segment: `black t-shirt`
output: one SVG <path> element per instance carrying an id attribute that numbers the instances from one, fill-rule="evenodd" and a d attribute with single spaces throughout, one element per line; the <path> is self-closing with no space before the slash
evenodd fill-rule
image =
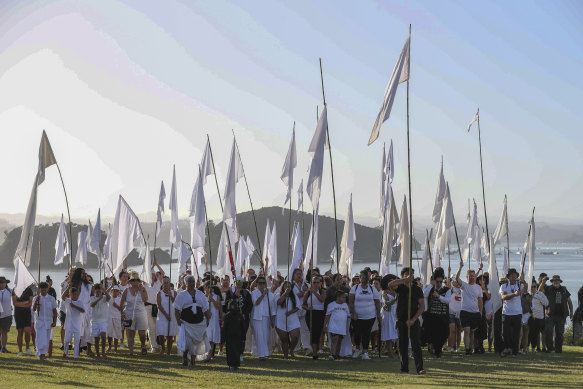
<path id="1" fill-rule="evenodd" d="M 21 296 L 17 298 L 18 303 L 19 302 L 25 302 L 29 301 L 30 298 L 34 296 L 34 294 L 31 288 L 27 287 L 23 292 Z M 25 311 L 30 311 L 31 308 L 18 307 L 14 307 L 16 312 Z"/>
<path id="2" fill-rule="evenodd" d="M 417 311 L 419 307 L 418 299 L 423 299 L 424 297 L 422 289 L 413 282 L 412 287 L 411 312 L 409 317 L 407 318 L 409 299 L 409 287 L 402 284 L 398 286 L 396 290 L 397 296 L 397 304 L 396 315 L 397 321 L 402 321 L 404 322 L 413 317 Z"/>

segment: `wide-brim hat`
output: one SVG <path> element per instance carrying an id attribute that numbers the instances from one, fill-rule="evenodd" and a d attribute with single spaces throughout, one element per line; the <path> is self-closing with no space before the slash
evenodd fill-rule
<path id="1" fill-rule="evenodd" d="M 512 274 L 516 274 L 518 277 L 519 275 L 518 271 L 514 268 L 510 268 L 512 269 L 509 269 L 508 274 L 507 272 L 506 278 L 510 278 L 511 273 Z"/>
<path id="2" fill-rule="evenodd" d="M 11 281 L 7 279 L 3 276 L 1 276 L 0 279 L 0 283 L 3 282 L 7 283 L 7 284 L 11 282 Z"/>
<path id="3" fill-rule="evenodd" d="M 562 283 L 563 282 L 560 277 L 559 275 L 553 275 L 551 279 L 551 282 L 556 281 L 558 281 Z"/>
<path id="4" fill-rule="evenodd" d="M 130 274 L 130 281 L 140 281 L 140 276 L 138 272 L 136 271 L 132 271 Z"/>

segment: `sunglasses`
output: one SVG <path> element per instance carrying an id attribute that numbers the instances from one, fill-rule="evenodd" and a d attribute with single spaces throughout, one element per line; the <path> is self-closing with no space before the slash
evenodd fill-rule
<path id="1" fill-rule="evenodd" d="M 258 285 L 264 285 L 267 283 L 265 282 L 258 282 Z"/>

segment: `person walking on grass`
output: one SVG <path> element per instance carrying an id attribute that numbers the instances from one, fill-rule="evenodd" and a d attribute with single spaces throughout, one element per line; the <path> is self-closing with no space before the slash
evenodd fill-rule
<path id="1" fill-rule="evenodd" d="M 281 341 L 282 350 L 284 355 L 284 359 L 288 359 L 288 355 L 294 356 L 294 350 L 299 340 L 300 332 L 300 320 L 298 314 L 301 304 L 299 298 L 293 292 L 291 283 L 285 280 L 278 293 L 275 294 L 276 304 L 276 322 L 275 329 Z"/>
<path id="2" fill-rule="evenodd" d="M 424 311 L 424 297 L 422 289 L 414 282 L 414 270 L 404 266 L 401 271 L 401 279 L 397 279 L 390 282 L 388 287 L 396 291 L 397 297 L 397 308 L 396 312 L 397 320 L 397 328 L 399 337 L 398 342 L 398 346 L 401 364 L 401 373 L 409 373 L 408 347 L 410 340 L 415 363 L 416 372 L 420 375 L 425 375 L 426 371 L 423 367 L 423 363 L 421 345 L 421 328 L 419 320 Z M 409 313 L 409 302 L 410 304 L 410 316 Z M 411 297 L 408 296 L 411 291 Z"/>
<path id="3" fill-rule="evenodd" d="M 427 337 L 429 342 L 433 347 L 434 353 L 436 358 L 440 358 L 442 354 L 442 349 L 449 335 L 449 304 L 451 296 L 451 292 L 449 288 L 445 286 L 443 282 L 445 277 L 444 270 L 439 267 L 435 269 L 432 277 L 433 281 L 433 286 L 426 291 L 427 305 L 427 313 L 424 324 L 428 331 Z"/>
<path id="4" fill-rule="evenodd" d="M 34 298 L 33 307 L 33 311 L 35 314 L 36 331 L 37 335 L 36 339 L 37 349 L 36 355 L 41 360 L 45 360 L 48 353 L 52 354 L 52 335 L 53 329 L 56 325 L 57 315 L 57 303 L 55 297 L 48 295 L 49 285 L 45 282 L 41 282 L 39 285 L 39 294 Z"/>
<path id="5" fill-rule="evenodd" d="M 158 313 L 156 327 L 156 332 L 158 339 L 158 343 L 161 347 L 160 354 L 167 353 L 165 354 L 170 355 L 174 337 L 178 335 L 178 323 L 174 311 L 174 304 L 177 294 L 176 292 L 170 289 L 170 280 L 168 276 L 163 276 L 162 281 L 162 290 L 158 291 L 157 298 Z"/>
<path id="6" fill-rule="evenodd" d="M 308 292 L 304 294 L 302 308 L 306 311 L 305 320 L 311 332 L 310 335 L 310 341 L 312 349 L 312 358 L 317 361 L 318 357 L 318 353 L 320 349 L 320 343 L 325 317 L 325 309 L 326 291 L 323 287 L 323 279 L 319 274 L 314 275 Z M 316 273 L 315 268 L 313 273 Z"/>
<path id="7" fill-rule="evenodd" d="M 14 316 L 17 332 L 17 345 L 19 350 L 18 355 L 20 356 L 24 355 L 22 351 L 23 343 L 23 337 L 26 347 L 25 351 L 27 355 L 32 356 L 32 351 L 30 350 L 32 315 L 31 310 L 33 297 L 34 297 L 32 289 L 28 286 L 18 298 L 13 292 L 12 296 L 12 300 L 14 308 Z"/>
<path id="8" fill-rule="evenodd" d="M 73 341 L 74 353 L 74 359 L 79 359 L 81 330 L 83 323 L 85 311 L 85 307 L 83 303 L 79 298 L 80 292 L 76 287 L 69 286 L 69 288 L 64 292 L 62 297 L 65 304 L 67 318 L 65 324 L 65 342 L 63 359 L 67 358 L 70 343 Z"/>
<path id="9" fill-rule="evenodd" d="M 13 317 L 12 316 L 12 291 L 7 285 L 11 282 L 4 277 L 5 276 L 0 276 L 0 353 L 9 353 L 6 347 L 7 345 L 7 336 L 11 326 Z"/>
<path id="10" fill-rule="evenodd" d="M 113 342 L 114 353 L 115 351 L 117 354 L 118 343 L 122 336 L 121 313 L 121 299 L 120 290 L 117 285 L 114 285 L 110 288 L 111 294 L 108 305 L 107 326 L 108 343 L 107 354 L 111 351 Z"/>
<path id="11" fill-rule="evenodd" d="M 329 360 L 334 360 L 339 359 L 343 339 L 347 336 L 349 336 L 347 323 L 351 316 L 350 309 L 346 303 L 346 293 L 341 290 L 336 290 L 336 300 L 328 304 L 324 326 L 324 331 L 328 333 L 331 337 L 331 343 Z"/>
<path id="12" fill-rule="evenodd" d="M 230 300 L 228 304 L 228 310 L 224 317 L 221 329 L 221 337 L 224 341 L 226 345 L 226 352 L 227 356 L 226 361 L 230 371 L 234 372 L 238 370 L 241 362 L 240 357 L 242 354 L 241 346 L 244 338 L 242 322 L 243 318 L 241 314 L 239 306 L 236 300 Z"/>
<path id="13" fill-rule="evenodd" d="M 565 287 L 561 285 L 562 281 L 559 275 L 554 275 L 551 279 L 551 285 L 545 287 L 545 293 L 549 301 L 548 312 L 548 316 L 546 320 L 546 340 L 547 352 L 552 352 L 561 353 L 564 339 L 564 333 L 566 318 L 569 317 L 573 321 L 573 304 L 568 291 Z"/>
<path id="14" fill-rule="evenodd" d="M 146 341 L 147 319 L 145 305 L 147 301 L 147 294 L 137 272 L 132 270 L 130 281 L 130 287 L 123 292 L 121 300 L 122 316 L 122 323 L 126 330 L 128 346 L 130 356 L 133 356 L 135 336 L 137 330 L 141 346 L 141 355 L 147 355 Z"/>
<path id="15" fill-rule="evenodd" d="M 540 345 L 542 340 L 543 347 L 543 351 L 546 350 L 545 343 L 545 311 L 549 304 L 548 299 L 544 293 L 545 285 L 544 281 L 537 286 L 534 282 L 531 287 L 532 301 L 531 305 L 532 321 L 530 332 L 531 344 L 531 352 L 541 351 Z M 548 278 L 544 276 L 543 278 L 545 282 Z"/>
<path id="16" fill-rule="evenodd" d="M 461 260 L 459 267 L 455 277 L 457 283 L 462 291 L 462 301 L 460 313 L 460 319 L 464 334 L 464 342 L 466 355 L 472 355 L 475 342 L 475 331 L 479 328 L 483 312 L 483 291 L 481 286 L 476 283 L 476 273 L 473 269 L 468 269 L 467 274 L 467 282 L 460 279 L 460 274 L 464 264 Z M 483 269 L 481 264 L 479 270 Z"/>
<path id="17" fill-rule="evenodd" d="M 520 333 L 522 325 L 522 317 L 523 311 L 521 301 L 521 294 L 527 291 L 523 273 L 520 277 L 520 283 L 518 280 L 519 275 L 515 268 L 511 268 L 506 276 L 508 281 L 500 287 L 500 292 L 503 302 L 503 334 L 506 350 L 509 350 L 514 358 L 518 355 L 520 340 Z M 502 351 L 499 356 L 503 357 L 507 355 L 506 351 Z"/>
<path id="18" fill-rule="evenodd" d="M 380 293 L 374 286 L 369 283 L 369 271 L 366 269 L 360 272 L 359 278 L 360 282 L 351 288 L 349 294 L 349 305 L 353 322 L 354 330 L 354 337 L 356 350 L 354 351 L 353 358 L 360 358 L 364 360 L 369 360 L 368 350 L 370 341 L 371 331 L 376 318 L 380 318 Z"/>
<path id="19" fill-rule="evenodd" d="M 251 325 L 253 330 L 254 354 L 262 361 L 272 354 L 269 345 L 269 339 L 275 313 L 275 296 L 268 290 L 265 277 L 259 276 L 256 280 L 257 288 L 251 292 L 253 304 L 253 310 L 251 314 Z"/>
<path id="20" fill-rule="evenodd" d="M 108 303 L 110 299 L 108 292 L 104 288 L 102 284 L 95 284 L 93 288 L 94 292 L 94 296 L 91 297 L 90 306 L 92 310 L 91 325 L 91 335 L 94 339 L 95 349 L 97 358 L 107 359 L 105 351 L 106 341 L 106 335 L 108 323 Z M 100 351 L 100 342 L 101 344 L 101 354 Z"/>

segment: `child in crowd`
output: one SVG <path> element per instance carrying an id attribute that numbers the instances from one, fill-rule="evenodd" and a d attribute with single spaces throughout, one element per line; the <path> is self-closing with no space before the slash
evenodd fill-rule
<path id="1" fill-rule="evenodd" d="M 329 332 L 332 336 L 330 361 L 339 358 L 340 349 L 343 337 L 348 335 L 346 332 L 347 326 L 346 324 L 351 315 L 348 305 L 346 303 L 346 295 L 344 291 L 336 291 L 336 300 L 328 305 L 324 326 L 324 332 Z"/>
<path id="2" fill-rule="evenodd" d="M 90 305 L 92 309 L 91 326 L 91 335 L 94 339 L 97 358 L 103 357 L 105 359 L 107 358 L 105 352 L 106 335 L 108 324 L 108 302 L 110 298 L 109 294 L 104 289 L 101 284 L 95 284 L 93 288 L 94 296 L 91 296 Z M 100 353 L 100 339 L 101 341 L 101 356 Z"/>
<path id="3" fill-rule="evenodd" d="M 35 297 L 32 308 L 35 314 L 36 332 L 37 334 L 36 339 L 37 351 L 36 356 L 40 358 L 40 360 L 45 360 L 47 353 L 52 354 L 52 332 L 56 324 L 57 314 L 57 303 L 55 297 L 48 295 L 49 285 L 45 282 L 41 282 L 39 285 L 39 294 Z"/>
<path id="4" fill-rule="evenodd" d="M 118 344 L 119 340 L 122 339 L 121 312 L 121 301 L 120 290 L 119 286 L 116 285 L 110 288 L 112 295 L 108 300 L 109 304 L 108 308 L 107 321 L 108 346 L 107 353 L 111 351 L 113 341 L 114 352 L 117 352 Z"/>
<path id="5" fill-rule="evenodd" d="M 221 330 L 221 337 L 226 345 L 227 363 L 231 372 L 237 371 L 240 365 L 240 357 L 242 353 L 241 346 L 241 342 L 244 335 L 242 331 L 242 317 L 236 300 L 232 300 L 228 305 L 229 311 L 224 317 Z"/>
<path id="6" fill-rule="evenodd" d="M 78 289 L 74 287 L 70 287 L 69 296 L 65 301 L 66 307 L 65 336 L 65 345 L 63 358 L 66 359 L 71 341 L 74 339 L 74 358 L 79 359 L 80 343 L 81 329 L 84 318 L 85 308 L 83 304 L 79 299 L 79 295 L 80 293 Z"/>
<path id="7" fill-rule="evenodd" d="M 397 278 L 395 275 L 388 275 L 382 278 L 381 286 L 383 290 L 381 298 L 382 327 L 381 330 L 381 341 L 386 342 L 387 348 L 387 353 L 390 358 L 394 358 L 393 351 L 393 347 L 394 343 L 398 338 L 396 327 L 396 301 L 395 291 L 388 287 L 389 282 Z"/>

